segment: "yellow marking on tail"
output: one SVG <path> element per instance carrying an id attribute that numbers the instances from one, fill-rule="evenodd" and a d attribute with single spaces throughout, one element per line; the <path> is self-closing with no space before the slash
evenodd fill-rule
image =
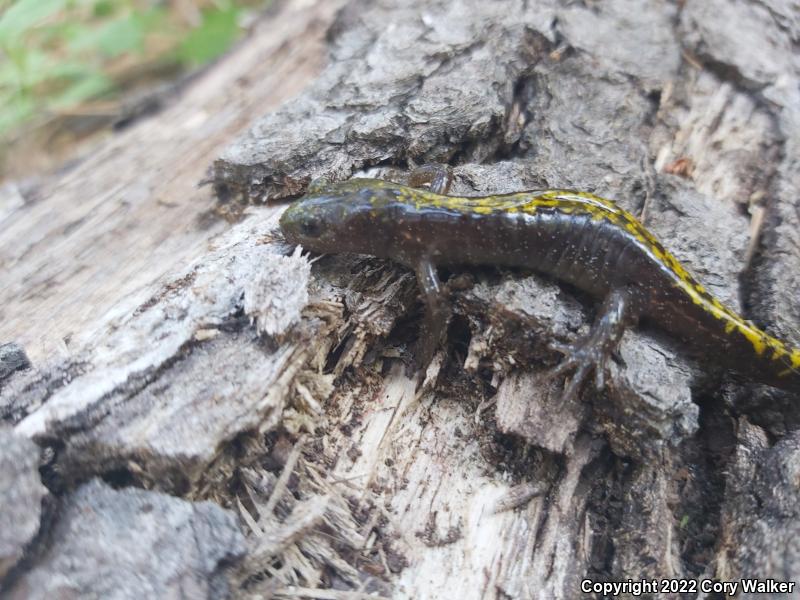
<path id="1" fill-rule="evenodd" d="M 772 350 L 772 360 L 789 359 L 791 367 L 780 373 L 781 377 L 800 369 L 800 349 L 790 349 L 781 341 L 767 334 L 749 323 L 710 294 L 684 267 L 635 217 L 612 201 L 584 192 L 565 190 L 551 190 L 479 197 L 444 196 L 424 190 L 395 186 L 397 199 L 408 204 L 412 204 L 419 210 L 431 207 L 446 209 L 467 214 L 471 213 L 486 215 L 495 213 L 528 214 L 532 215 L 543 210 L 554 209 L 567 214 L 585 214 L 596 221 L 605 221 L 622 228 L 640 243 L 659 262 L 667 267 L 678 278 L 677 286 L 697 305 L 713 317 L 724 322 L 724 331 L 729 335 L 735 331 L 749 341 L 756 355 L 762 356 L 768 348 Z M 385 182 L 380 182 L 377 187 L 386 188 Z M 371 185 L 373 180 L 361 180 Z"/>

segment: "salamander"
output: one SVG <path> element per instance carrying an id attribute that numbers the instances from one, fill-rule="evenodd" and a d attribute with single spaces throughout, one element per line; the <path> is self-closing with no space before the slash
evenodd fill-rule
<path id="1" fill-rule="evenodd" d="M 583 381 L 594 372 L 597 388 L 603 388 L 607 361 L 617 347 L 625 329 L 645 318 L 687 344 L 691 350 L 755 381 L 800 393 L 800 351 L 757 328 L 710 294 L 636 218 L 614 202 L 586 192 L 556 189 L 474 197 L 448 196 L 449 179 L 431 173 L 432 189 L 422 189 L 375 179 L 358 178 L 336 183 L 314 183 L 305 196 L 287 208 L 279 221 L 286 241 L 320 253 L 360 253 L 393 259 L 414 270 L 426 304 L 427 335 L 438 344 L 446 311 L 437 267 L 451 265 L 490 265 L 527 268 L 577 287 L 602 302 L 594 324 L 587 335 L 571 344 L 554 348 L 566 356 L 553 372 L 554 376 L 574 372 L 565 385 L 565 396 L 576 394 Z"/>

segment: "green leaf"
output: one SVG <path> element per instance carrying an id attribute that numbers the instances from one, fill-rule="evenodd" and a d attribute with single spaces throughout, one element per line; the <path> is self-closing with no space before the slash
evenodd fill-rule
<path id="1" fill-rule="evenodd" d="M 97 70 L 93 66 L 77 60 L 62 60 L 50 65 L 47 69 L 38 69 L 42 74 L 42 80 L 69 79 L 77 79 L 90 76 Z"/>
<path id="2" fill-rule="evenodd" d="M 52 57 L 36 48 L 32 48 L 17 56 L 14 62 L 17 69 L 18 82 L 21 87 L 31 87 L 49 79 L 50 75 L 50 71 L 54 65 Z"/>
<path id="3" fill-rule="evenodd" d="M 4 135 L 30 118 L 34 113 L 35 109 L 35 105 L 31 97 L 16 95 L 12 101 L 6 102 L 6 98 L 0 98 L 0 101 L 4 107 L 0 114 L 0 135 Z"/>
<path id="4" fill-rule="evenodd" d="M 12 39 L 20 37 L 31 28 L 40 23 L 55 13 L 64 8 L 67 0 L 19 0 L 13 4 L 0 17 L 0 44 L 6 44 Z"/>
<path id="5" fill-rule="evenodd" d="M 196 66 L 206 63 L 225 52 L 241 32 L 237 21 L 241 11 L 233 5 L 222 9 L 203 11 L 203 22 L 188 34 L 179 46 L 177 51 L 178 59 L 187 65 Z"/>
<path id="6" fill-rule="evenodd" d="M 50 103 L 50 107 L 56 109 L 64 109 L 78 104 L 89 99 L 97 97 L 113 89 L 113 81 L 100 72 L 96 72 L 81 78 L 71 85 L 58 95 L 54 97 Z"/>
<path id="7" fill-rule="evenodd" d="M 144 34 L 145 34 L 141 19 L 135 13 L 110 21 L 93 29 L 86 28 L 72 39 L 69 44 L 70 49 L 74 51 L 81 51 L 88 50 L 94 52 L 99 51 L 109 57 L 115 57 L 128 52 L 141 49 L 143 45 Z"/>
<path id="8" fill-rule="evenodd" d="M 170 21 L 170 12 L 163 6 L 155 5 L 143 11 L 139 11 L 137 15 L 141 22 L 143 27 L 149 32 L 164 30 L 171 32 L 174 36 L 174 25 Z"/>
<path id="9" fill-rule="evenodd" d="M 5 89 L 12 89 L 17 90 L 20 85 L 20 76 L 19 71 L 14 63 L 10 61 L 0 61 L 0 92 Z M 0 103 L 0 107 L 5 104 Z"/>
<path id="10" fill-rule="evenodd" d="M 115 2 L 108 0 L 94 0 L 93 11 L 94 17 L 98 18 L 102 18 L 107 17 L 113 14 L 116 10 Z"/>

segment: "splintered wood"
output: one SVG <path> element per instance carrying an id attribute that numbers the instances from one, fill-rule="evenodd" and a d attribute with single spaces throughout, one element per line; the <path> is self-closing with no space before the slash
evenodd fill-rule
<path id="1" fill-rule="evenodd" d="M 390 261 L 354 256 L 310 256 L 282 241 L 277 222 L 284 205 L 315 177 L 346 178 L 362 170 L 379 177 L 428 160 L 455 165 L 454 193 L 475 194 L 570 186 L 613 198 L 643 221 L 714 295 L 796 344 L 800 339 L 800 142 L 800 26 L 793 1 L 715 0 L 682 3 L 630 0 L 596 2 L 437 0 L 327 2 L 300 0 L 283 2 L 240 45 L 201 75 L 163 112 L 129 127 L 62 172 L 0 189 L 0 415 L 10 425 L 0 433 L 0 593 L 14 597 L 105 596 L 104 581 L 118 582 L 122 597 L 135 597 L 145 581 L 155 596 L 176 595 L 175 581 L 187 582 L 186 595 L 347 600 L 366 598 L 576 598 L 584 580 L 799 578 L 798 403 L 760 387 L 748 387 L 685 358 L 682 347 L 648 326 L 626 332 L 602 393 L 588 387 L 577 401 L 560 402 L 562 382 L 545 377 L 560 356 L 551 349 L 586 334 L 596 307 L 576 291 L 533 274 L 490 267 L 444 271 L 452 311 L 445 342 L 429 365 L 416 364 L 422 306 L 413 274 Z"/>

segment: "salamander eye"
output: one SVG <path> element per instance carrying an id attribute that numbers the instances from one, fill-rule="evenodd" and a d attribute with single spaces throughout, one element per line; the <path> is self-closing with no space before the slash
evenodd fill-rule
<path id="1" fill-rule="evenodd" d="M 322 232 L 322 226 L 319 220 L 312 218 L 306 218 L 301 221 L 299 225 L 299 229 L 302 235 L 309 237 L 318 237 Z"/>

